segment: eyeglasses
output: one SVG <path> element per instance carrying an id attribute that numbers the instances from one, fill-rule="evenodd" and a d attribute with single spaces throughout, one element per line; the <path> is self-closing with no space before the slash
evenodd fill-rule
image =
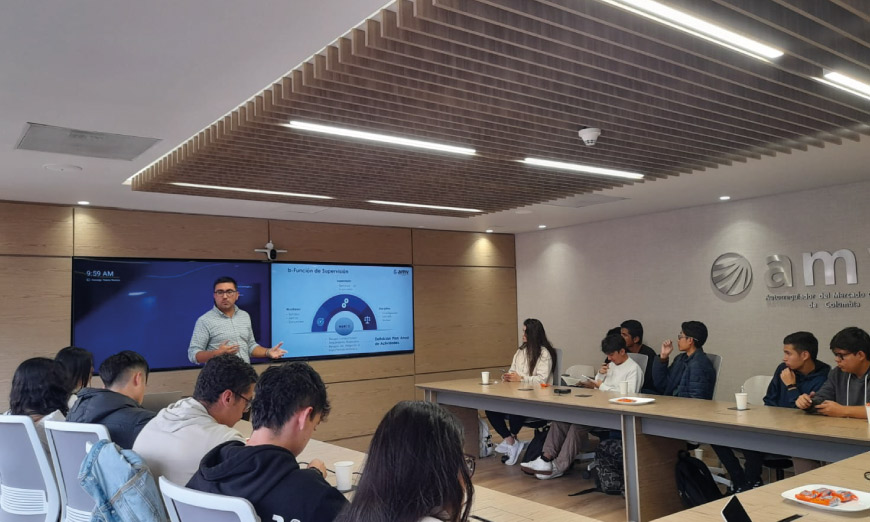
<path id="1" fill-rule="evenodd" d="M 693 338 L 682 333 L 681 333 L 677 335 L 678 340 L 689 339 L 693 339 Z"/>
<path id="2" fill-rule="evenodd" d="M 846 358 L 847 356 L 852 355 L 852 352 L 833 352 L 833 353 L 835 360 L 842 360 Z"/>
<path id="3" fill-rule="evenodd" d="M 465 465 L 470 477 L 473 476 L 476 466 L 476 459 L 472 456 L 468 454 L 463 455 Z"/>
<path id="4" fill-rule="evenodd" d="M 222 297 L 226 295 L 227 297 L 231 297 L 239 293 L 235 290 L 218 290 L 214 292 L 214 294 L 220 297 Z"/>
<path id="5" fill-rule="evenodd" d="M 234 392 L 233 392 L 236 396 L 244 400 L 246 404 L 245 405 L 244 412 L 249 412 L 251 409 L 252 403 L 252 399 L 248 399 L 248 398 L 238 393 Z"/>

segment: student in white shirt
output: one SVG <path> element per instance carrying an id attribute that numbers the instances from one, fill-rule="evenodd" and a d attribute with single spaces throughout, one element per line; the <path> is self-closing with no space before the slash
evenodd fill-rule
<path id="1" fill-rule="evenodd" d="M 576 455 L 581 452 L 583 442 L 592 428 L 587 426 L 553 421 L 551 425 L 543 450 L 543 455 L 537 459 L 520 465 L 523 471 L 540 479 L 549 479 L 562 476 L 568 468 Z M 639 393 L 643 384 L 644 370 L 627 355 L 625 339 L 618 333 L 606 337 L 602 342 L 602 350 L 607 356 L 609 363 L 602 366 L 594 380 L 582 384 L 586 387 L 593 388 L 603 391 L 618 391 L 620 382 L 627 381 L 629 394 Z"/>
<path id="2" fill-rule="evenodd" d="M 475 463 L 474 458 L 463 454 L 463 428 L 454 415 L 437 404 L 419 401 L 403 401 L 394 406 L 383 418 L 372 439 L 363 473 L 351 504 L 341 512 L 334 522 L 468 522 L 473 499 L 473 488 L 471 481 Z"/>
<path id="3" fill-rule="evenodd" d="M 551 382 L 553 369 L 556 357 L 555 351 L 547 338 L 543 325 L 539 320 L 530 318 L 524 321 L 523 332 L 523 343 L 518 349 L 514 356 L 510 370 L 503 375 L 503 380 L 510 382 L 526 382 L 530 385 L 537 385 Z M 505 464 L 514 465 L 518 460 L 525 443 L 516 438 L 525 421 L 525 417 L 518 415 L 495 412 L 486 410 L 486 415 L 490 423 L 498 434 L 502 436 L 504 440 L 495 448 L 496 452 L 507 454 L 508 458 Z"/>

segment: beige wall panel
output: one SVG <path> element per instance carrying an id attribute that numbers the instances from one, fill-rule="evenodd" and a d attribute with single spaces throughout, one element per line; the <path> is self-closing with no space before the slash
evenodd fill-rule
<path id="1" fill-rule="evenodd" d="M 416 267 L 414 272 L 415 296 L 415 368 L 417 374 L 486 367 L 511 360 L 517 346 L 516 303 L 516 271 L 512 268 L 458 267 Z"/>
<path id="2" fill-rule="evenodd" d="M 412 264 L 410 229 L 287 221 L 269 221 L 270 231 L 272 239 L 277 248 L 289 250 L 286 254 L 280 254 L 279 260 L 344 263 Z"/>
<path id="3" fill-rule="evenodd" d="M 75 256 L 82 256 L 211 259 L 263 260 L 263 254 L 253 252 L 254 248 L 262 248 L 268 239 L 267 220 L 179 214 L 97 209 L 86 209 L 76 208 L 75 213 Z"/>
<path id="4" fill-rule="evenodd" d="M 514 236 L 509 234 L 494 234 L 422 230 L 413 230 L 414 265 L 456 266 L 480 266 L 515 267 L 515 245 Z"/>
<path id="5" fill-rule="evenodd" d="M 0 203 L 0 254 L 44 256 L 71 256 L 73 249 L 73 209 L 69 207 L 7 203 Z"/>
<path id="6" fill-rule="evenodd" d="M 509 368 L 512 360 L 512 353 L 504 358 L 503 364 L 475 369 L 460 370 L 447 372 L 442 372 L 422 374 L 415 375 L 415 384 L 464 379 L 476 377 L 480 377 L 480 372 L 485 371 L 490 371 L 490 380 L 495 380 L 500 379 L 502 374 L 501 370 Z M 416 389 L 416 400 L 423 400 L 424 397 L 423 390 Z"/>
<path id="7" fill-rule="evenodd" d="M 327 441 L 357 437 L 373 434 L 383 415 L 398 402 L 404 400 L 414 400 L 414 378 L 410 376 L 341 383 L 328 384 L 328 393 L 332 408 L 328 421 L 319 426 L 314 436 L 315 439 Z"/>
<path id="8" fill-rule="evenodd" d="M 149 374 L 146 391 L 146 394 L 180 391 L 186 396 L 191 396 L 201 369 L 197 369 L 170 371 L 153 372 Z M 94 377 L 91 382 L 91 387 L 102 388 L 103 384 L 99 377 Z"/>
<path id="9" fill-rule="evenodd" d="M 71 262 L 69 258 L 49 258 L 0 256 L 0 287 L 4 292 L 5 305 L 0 310 L 0 331 L 3 335 L 3 343 L 0 349 L 0 411 L 8 410 L 8 400 L 11 381 L 15 368 L 25 359 L 40 356 L 53 357 L 60 348 L 69 345 L 71 316 Z"/>

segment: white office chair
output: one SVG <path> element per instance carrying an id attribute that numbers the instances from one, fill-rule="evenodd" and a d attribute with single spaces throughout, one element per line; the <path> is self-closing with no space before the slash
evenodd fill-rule
<path id="1" fill-rule="evenodd" d="M 88 452 L 88 443 L 92 444 L 102 439 L 111 440 L 106 427 L 100 424 L 92 424 L 57 421 L 45 421 L 45 429 L 49 448 L 56 473 L 62 508 L 62 522 L 89 522 L 96 501 L 81 487 L 77 477 L 82 463 Z"/>
<path id="2" fill-rule="evenodd" d="M 252 505 L 247 499 L 203 492 L 180 486 L 161 476 L 159 480 L 159 487 L 170 518 L 172 522 L 197 522 L 207 520 L 211 522 L 261 522 Z"/>
<path id="3" fill-rule="evenodd" d="M 642 372 L 645 372 L 648 360 L 648 356 L 646 354 L 638 353 L 627 352 L 627 355 L 640 367 Z M 650 383 L 643 383 L 644 386 L 646 386 Z"/>
<path id="4" fill-rule="evenodd" d="M 57 522 L 60 511 L 60 499 L 56 483 L 48 459 L 31 418 L 23 415 L 0 415 L 0 494 L 0 520 Z"/>
<path id="5" fill-rule="evenodd" d="M 763 405 L 763 400 L 772 377 L 767 375 L 756 375 L 746 380 L 743 386 L 743 390 L 748 394 L 748 403 L 754 405 Z"/>
<path id="6" fill-rule="evenodd" d="M 552 385 L 561 385 L 561 372 L 560 372 L 563 359 L 563 350 L 560 348 L 554 348 L 556 355 L 555 360 L 553 365 L 552 380 Z"/>
<path id="7" fill-rule="evenodd" d="M 562 377 L 567 376 L 573 379 L 579 379 L 581 375 L 585 375 L 593 378 L 597 371 L 594 366 L 588 365 L 572 365 L 564 371 L 561 375 Z M 560 384 L 568 384 L 563 378 Z"/>
<path id="8" fill-rule="evenodd" d="M 716 381 L 714 385 L 713 395 L 713 399 L 715 399 L 717 389 L 720 381 L 720 377 L 722 357 L 719 355 L 705 352 L 707 356 L 710 360 L 713 366 L 716 376 Z"/>

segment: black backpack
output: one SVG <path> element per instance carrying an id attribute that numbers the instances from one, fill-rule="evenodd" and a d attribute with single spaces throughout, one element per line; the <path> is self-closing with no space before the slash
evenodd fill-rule
<path id="1" fill-rule="evenodd" d="M 678 459 L 675 470 L 677 488 L 683 504 L 688 508 L 695 507 L 722 498 L 722 495 L 708 467 L 700 460 L 692 456 L 685 450 L 679 450 Z"/>
<path id="2" fill-rule="evenodd" d="M 521 462 L 526 463 L 534 460 L 543 455 L 543 449 L 550 427 L 548 424 L 540 428 L 534 430 L 533 439 L 528 444 Z"/>
<path id="3" fill-rule="evenodd" d="M 624 487 L 623 450 L 621 438 L 612 438 L 601 440 L 595 452 L 594 467 L 593 472 L 595 483 L 595 488 L 586 489 L 568 496 L 576 496 L 596 492 L 601 492 L 611 495 L 624 495 Z"/>

